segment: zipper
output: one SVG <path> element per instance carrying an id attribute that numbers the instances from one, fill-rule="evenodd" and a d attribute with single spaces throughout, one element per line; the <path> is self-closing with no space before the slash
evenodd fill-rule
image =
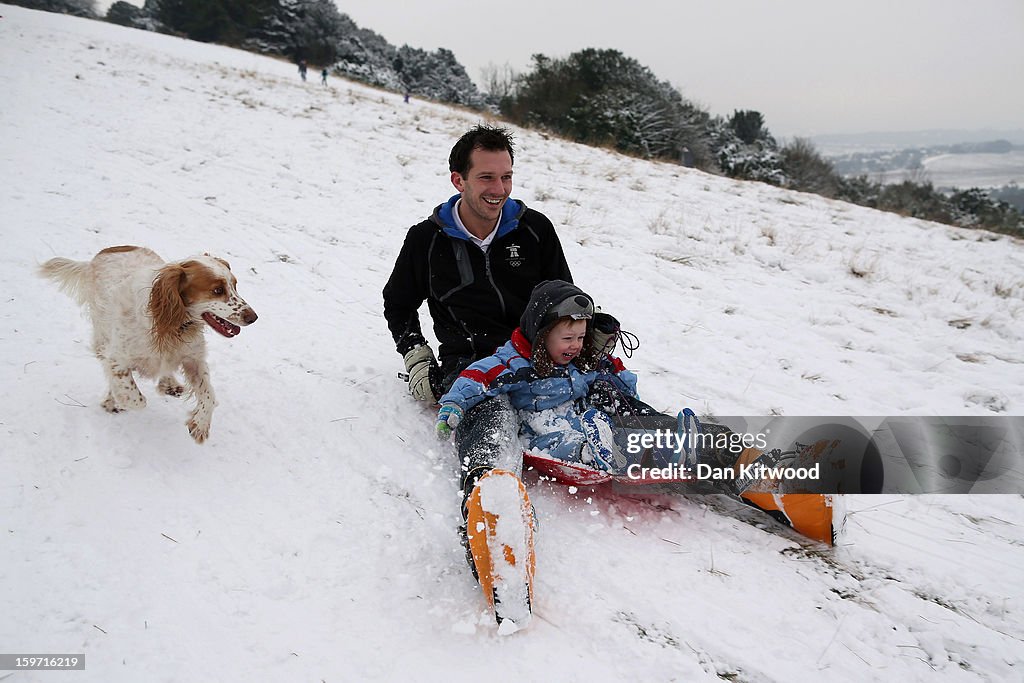
<path id="1" fill-rule="evenodd" d="M 495 292 L 498 298 L 499 304 L 501 309 L 502 317 L 506 316 L 506 308 L 504 299 L 493 278 L 490 260 L 490 254 L 494 247 L 493 241 L 488 250 L 484 253 L 485 261 L 485 271 L 487 278 Z"/>
<path id="2" fill-rule="evenodd" d="M 457 319 L 451 307 L 448 307 L 449 316 L 454 320 L 456 320 L 465 333 L 471 347 L 471 351 L 475 357 L 478 353 L 474 335 L 469 330 L 466 326 L 465 322 Z"/>

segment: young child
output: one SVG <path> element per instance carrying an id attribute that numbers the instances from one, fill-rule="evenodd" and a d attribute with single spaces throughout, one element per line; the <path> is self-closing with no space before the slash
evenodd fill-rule
<path id="1" fill-rule="evenodd" d="M 463 413 L 487 398 L 505 394 L 520 419 L 520 434 L 528 440 L 528 447 L 567 462 L 580 462 L 599 469 L 621 472 L 627 457 L 618 460 L 613 438 L 624 416 L 630 423 L 629 429 L 678 429 L 678 418 L 663 414 L 638 399 L 635 376 L 610 354 L 617 340 L 625 336 L 612 316 L 595 312 L 592 298 L 565 280 L 544 281 L 535 288 L 511 340 L 492 355 L 469 366 L 441 399 L 436 429 L 439 436 L 446 439 L 460 423 Z M 728 492 L 810 537 L 832 546 L 836 527 L 829 496 L 805 492 L 778 493 L 770 489 L 735 490 L 729 480 L 718 485 L 717 490 Z M 697 457 L 718 467 L 730 468 L 779 453 L 748 447 L 737 453 L 728 444 L 698 449 Z M 658 467 L 678 462 L 680 453 L 670 446 L 655 446 L 640 454 L 640 461 Z M 730 442 L 733 433 L 724 425 L 705 423 L 697 425 L 698 433 L 709 433 Z M 466 524 L 460 527 L 470 565 L 477 571 L 467 534 Z M 627 353 L 637 345 L 635 340 L 622 344 Z M 467 500 L 474 487 L 466 487 Z M 465 503 L 462 516 L 468 519 Z"/>
<path id="2" fill-rule="evenodd" d="M 522 435 L 528 439 L 528 447 L 568 462 L 580 462 L 602 469 L 614 467 L 613 426 L 607 414 L 583 401 L 596 381 L 609 384 L 624 395 L 636 398 L 636 377 L 607 355 L 607 347 L 596 344 L 592 323 L 595 314 L 593 300 L 580 289 L 565 281 L 549 279 L 535 288 L 512 338 L 493 355 L 469 365 L 440 400 L 437 427 L 439 438 L 447 438 L 458 425 L 464 413 L 486 398 L 506 394 L 513 408 L 518 411 Z"/>

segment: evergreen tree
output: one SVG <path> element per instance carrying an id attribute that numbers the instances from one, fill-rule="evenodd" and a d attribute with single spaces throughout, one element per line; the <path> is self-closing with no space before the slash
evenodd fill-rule
<path id="1" fill-rule="evenodd" d="M 733 114 L 728 121 L 729 126 L 741 142 L 747 145 L 751 145 L 770 137 L 764 127 L 764 117 L 760 112 L 749 110 L 734 110 Z"/>
<path id="2" fill-rule="evenodd" d="M 243 46 L 257 51 L 285 56 L 296 62 L 303 59 L 315 64 L 332 64 L 339 58 L 339 47 L 345 36 L 359 30 L 347 15 L 341 14 L 331 0 L 269 0 L 270 7 L 263 13 L 262 20 L 247 36 Z"/>
<path id="3" fill-rule="evenodd" d="M 708 132 L 716 157 L 720 171 L 731 177 L 766 182 L 782 186 L 787 185 L 788 179 L 782 167 L 782 159 L 776 142 L 765 127 L 762 115 L 757 112 L 735 112 L 733 116 L 728 120 L 717 117 L 710 122 Z"/>
<path id="4" fill-rule="evenodd" d="M 956 190 L 948 199 L 954 219 L 958 225 L 965 227 L 977 227 L 1019 235 L 1024 234 L 1024 221 L 1019 211 L 1005 202 L 993 198 L 988 190 L 977 188 L 971 188 L 967 190 Z"/>
<path id="5" fill-rule="evenodd" d="M 532 70 L 517 78 L 513 94 L 502 102 L 502 112 L 517 122 L 544 127 L 580 142 L 612 146 L 618 150 L 642 156 L 680 160 L 685 150 L 696 158 L 698 165 L 706 166 L 710 160 L 701 130 L 708 118 L 706 113 L 688 102 L 667 82 L 659 81 L 649 69 L 618 51 L 589 48 L 572 54 L 567 59 L 552 59 L 540 54 L 534 55 Z"/>
<path id="6" fill-rule="evenodd" d="M 432 99 L 480 108 L 484 106 L 485 100 L 454 55 L 450 50 L 440 48 L 432 53 L 405 45 L 398 49 L 398 53 L 393 63 L 393 67 L 408 91 Z"/>
<path id="7" fill-rule="evenodd" d="M 142 9 L 123 0 L 119 0 L 110 6 L 105 17 L 108 22 L 130 27 L 135 27 L 142 14 Z"/>
<path id="8" fill-rule="evenodd" d="M 37 10 L 65 14 L 82 17 L 93 18 L 97 17 L 95 0 L 4 0 L 11 4 Z"/>
<path id="9" fill-rule="evenodd" d="M 241 45 L 263 22 L 265 15 L 276 5 L 275 0 L 162 0 L 152 4 L 155 18 L 164 25 L 193 40 L 204 42 L 216 42 L 229 45 Z"/>

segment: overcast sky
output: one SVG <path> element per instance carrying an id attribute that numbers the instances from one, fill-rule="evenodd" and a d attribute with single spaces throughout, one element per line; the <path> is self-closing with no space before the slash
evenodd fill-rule
<path id="1" fill-rule="evenodd" d="M 476 0 L 334 0 L 341 11 L 396 45 L 451 49 L 479 85 L 483 66 L 508 64 L 522 72 L 535 52 L 558 58 L 585 47 L 614 48 L 634 58 L 714 114 L 729 114 L 736 109 L 755 109 L 764 113 L 769 129 L 778 136 L 934 129 L 1024 128 L 1024 0 L 621 0 L 519 0 L 499 3 Z"/>

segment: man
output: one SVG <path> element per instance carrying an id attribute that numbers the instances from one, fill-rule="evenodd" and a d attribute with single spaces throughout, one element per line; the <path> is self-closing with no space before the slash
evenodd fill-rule
<path id="1" fill-rule="evenodd" d="M 511 197 L 514 153 L 509 132 L 500 128 L 477 126 L 461 137 L 452 150 L 449 162 L 451 181 L 459 193 L 435 209 L 431 217 L 410 228 L 389 280 L 383 291 L 385 316 L 399 352 L 404 356 L 409 374 L 409 392 L 418 400 L 433 403 L 469 363 L 487 356 L 508 340 L 519 321 L 534 286 L 547 279 L 572 280 L 559 240 L 549 219 Z M 426 300 L 439 346 L 440 367 L 421 332 L 418 308 Z"/>
<path id="2" fill-rule="evenodd" d="M 410 228 L 383 293 L 385 318 L 409 374 L 408 386 L 411 396 L 432 406 L 469 364 L 491 354 L 511 337 L 535 285 L 545 280 L 573 281 L 553 224 L 542 214 L 526 207 L 522 201 L 511 199 L 514 152 L 510 133 L 503 128 L 476 126 L 460 138 L 449 154 L 450 180 L 459 193 L 437 207 L 429 218 Z M 455 437 L 463 470 L 462 483 L 468 496 L 477 477 L 493 466 L 499 453 L 514 448 L 514 438 L 499 438 L 497 434 L 514 436 L 515 420 L 507 401 L 487 400 L 467 413 Z M 426 300 L 438 342 L 440 365 L 422 334 L 417 310 Z"/>

